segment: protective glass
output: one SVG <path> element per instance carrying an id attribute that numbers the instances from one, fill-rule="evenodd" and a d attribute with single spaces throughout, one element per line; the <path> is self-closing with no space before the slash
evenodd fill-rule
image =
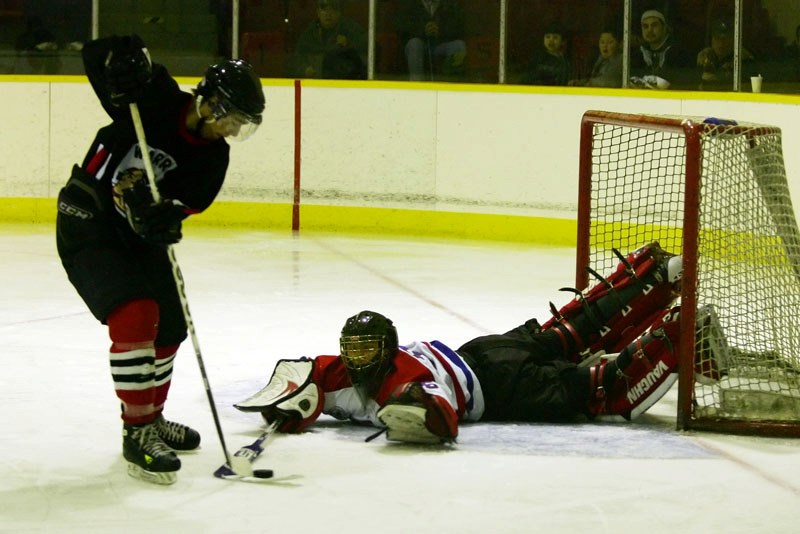
<path id="1" fill-rule="evenodd" d="M 384 336 L 376 335 L 362 335 L 358 336 L 349 336 L 340 338 L 340 352 L 344 365 L 351 370 L 361 370 L 373 364 L 380 363 L 384 347 Z"/>

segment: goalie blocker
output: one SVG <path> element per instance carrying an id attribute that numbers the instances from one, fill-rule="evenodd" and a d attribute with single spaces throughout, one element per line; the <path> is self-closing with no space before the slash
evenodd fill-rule
<path id="1" fill-rule="evenodd" d="M 315 420 L 323 409 L 321 389 L 312 381 L 315 360 L 304 358 L 295 360 L 283 359 L 279 361 L 267 385 L 251 397 L 234 405 L 238 409 L 244 412 L 260 412 L 268 425 L 279 418 L 284 421 L 277 427 L 280 432 L 299 432 Z"/>

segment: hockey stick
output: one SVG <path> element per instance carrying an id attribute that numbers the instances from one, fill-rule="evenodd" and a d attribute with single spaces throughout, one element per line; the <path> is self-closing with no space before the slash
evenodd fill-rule
<path id="1" fill-rule="evenodd" d="M 266 443 L 283 421 L 276 418 L 252 444 L 240 448 L 231 458 L 231 462 L 221 466 L 214 472 L 214 476 L 230 480 L 257 481 L 273 477 L 274 472 L 269 469 L 261 469 L 253 470 L 252 465 L 264 450 Z"/>
<path id="2" fill-rule="evenodd" d="M 227 464 L 231 466 L 231 458 L 228 452 L 209 382 L 192 317 L 188 306 L 188 302 L 185 291 L 185 283 L 172 246 L 168 245 L 166 249 L 185 321 L 193 346 L 207 397 L 214 421 L 217 433 Z M 153 200 L 157 203 L 162 200 L 158 190 L 143 126 L 137 103 L 130 103 L 130 111 L 142 157 Z"/>

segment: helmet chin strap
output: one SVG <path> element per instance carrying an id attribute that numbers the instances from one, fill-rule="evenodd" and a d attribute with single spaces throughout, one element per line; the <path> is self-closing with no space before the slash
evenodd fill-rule
<path id="1" fill-rule="evenodd" d="M 201 136 L 201 131 L 204 124 L 215 122 L 216 120 L 212 115 L 209 119 L 203 116 L 200 110 L 203 100 L 203 95 L 196 95 L 195 100 L 195 111 L 198 118 L 199 119 L 196 125 L 193 129 L 193 133 L 199 137 Z"/>
<path id="2" fill-rule="evenodd" d="M 202 105 L 203 96 L 201 95 L 196 95 L 195 100 L 195 110 L 198 117 L 202 122 L 204 119 L 200 111 L 201 103 Z"/>

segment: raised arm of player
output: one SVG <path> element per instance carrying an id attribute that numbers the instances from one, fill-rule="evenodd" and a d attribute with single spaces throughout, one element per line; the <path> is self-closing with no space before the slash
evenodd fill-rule
<path id="1" fill-rule="evenodd" d="M 152 101 L 162 101 L 165 94 L 175 94 L 179 92 L 179 87 L 162 65 L 152 63 L 145 44 L 136 34 L 129 36 L 115 36 L 94 40 L 86 43 L 82 51 L 82 56 L 85 72 L 95 93 L 109 116 L 115 120 L 129 120 L 128 102 L 137 102 L 141 107 L 146 109 Z"/>

